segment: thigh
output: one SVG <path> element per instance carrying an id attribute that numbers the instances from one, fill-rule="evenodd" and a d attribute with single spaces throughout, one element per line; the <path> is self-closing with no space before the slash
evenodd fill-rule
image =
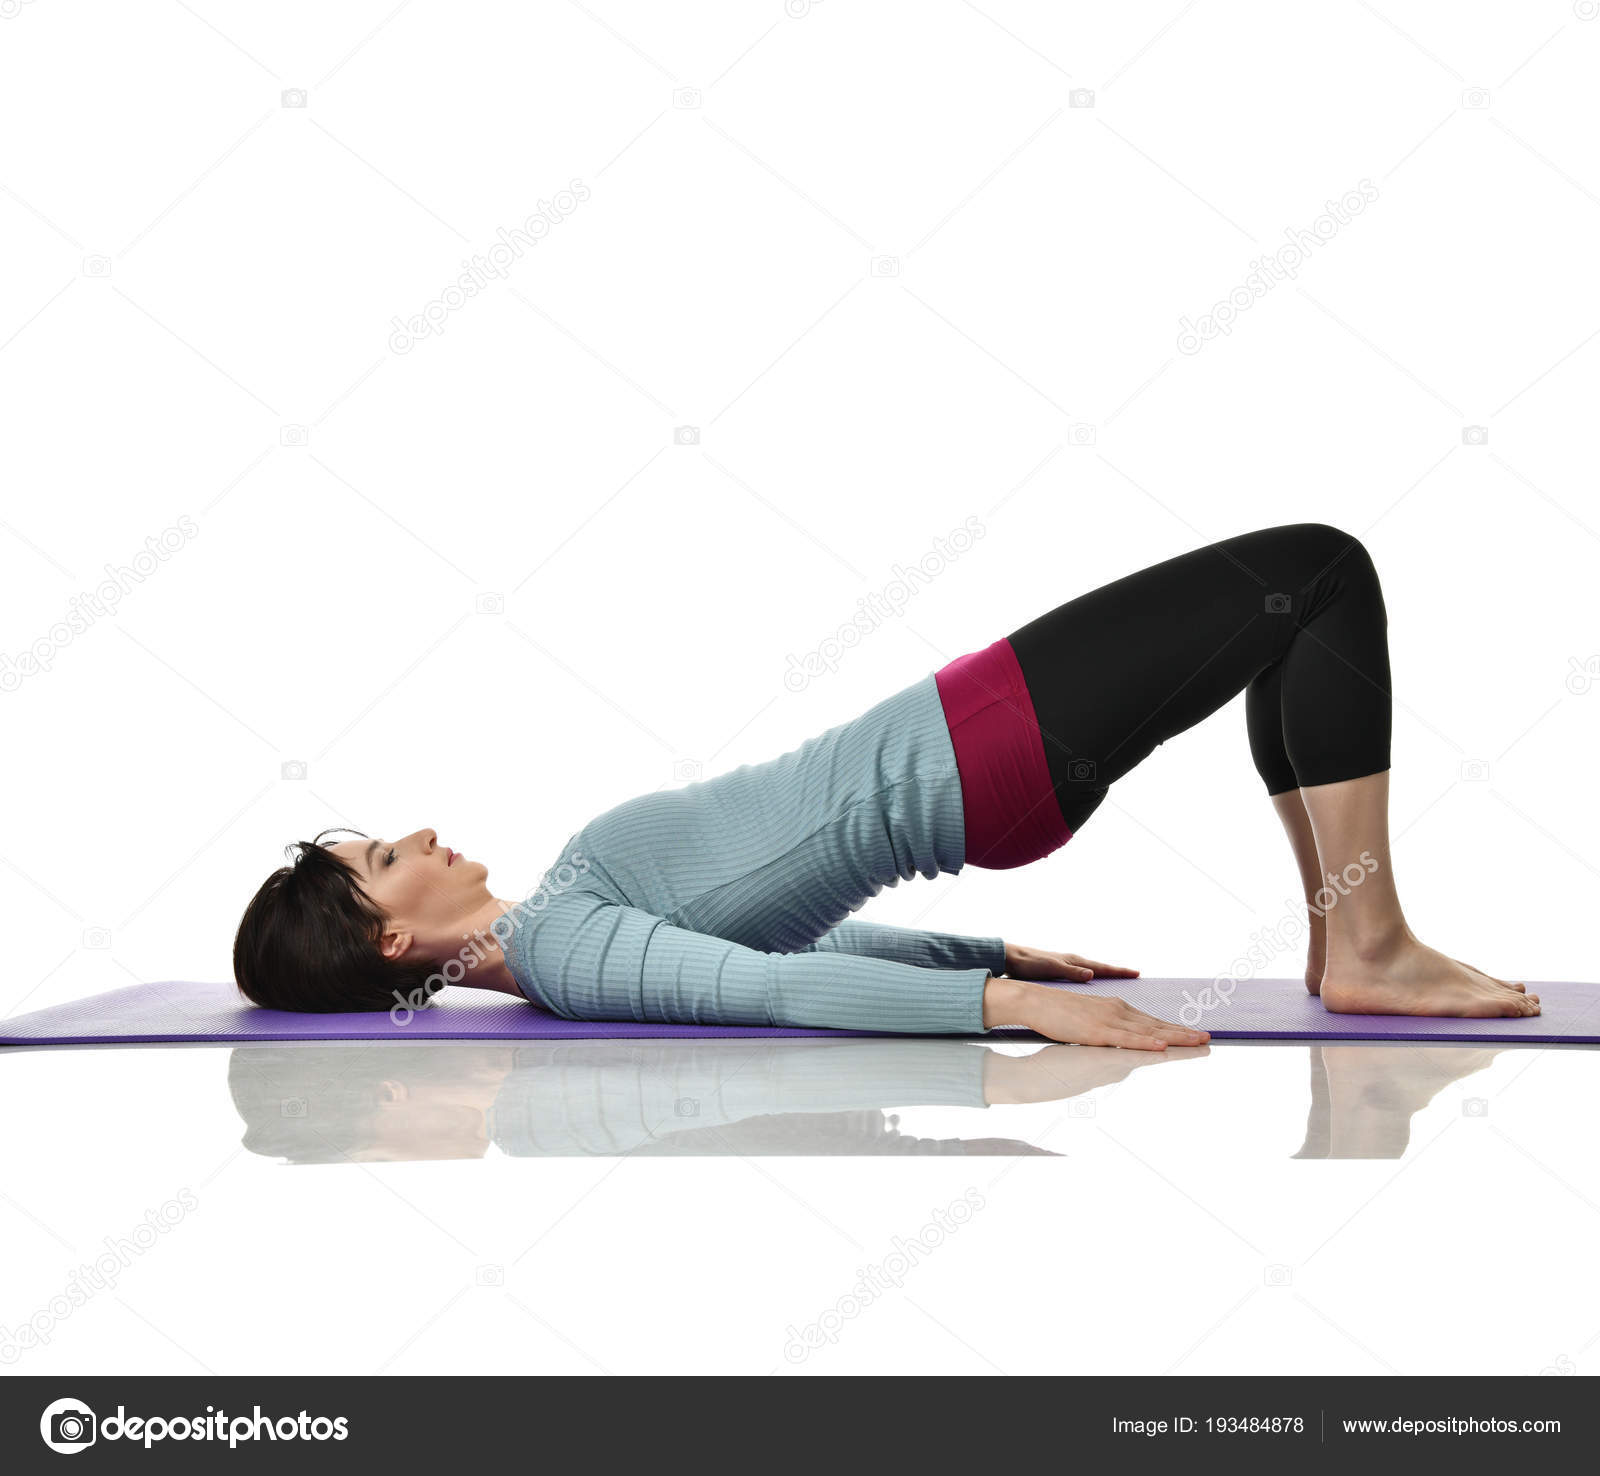
<path id="1" fill-rule="evenodd" d="M 1072 599 L 1009 636 L 1032 700 L 1063 816 L 1074 830 L 1103 798 L 1106 788 L 1168 738 L 1192 726 L 1231 699 L 1282 655 L 1294 631 L 1299 593 L 1317 579 L 1325 546 L 1296 525 L 1244 534 L 1151 566 Z"/>

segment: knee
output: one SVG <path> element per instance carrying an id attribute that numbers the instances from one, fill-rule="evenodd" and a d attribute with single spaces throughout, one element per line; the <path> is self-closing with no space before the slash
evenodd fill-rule
<path id="1" fill-rule="evenodd" d="M 1330 571 L 1334 569 L 1376 580 L 1376 570 L 1368 550 L 1357 536 L 1334 525 L 1322 523 L 1296 524 L 1290 529 L 1304 555 L 1312 560 L 1318 569 Z"/>

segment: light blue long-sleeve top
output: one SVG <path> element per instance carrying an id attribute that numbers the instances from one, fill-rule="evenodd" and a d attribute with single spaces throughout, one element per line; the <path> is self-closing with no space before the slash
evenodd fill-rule
<path id="1" fill-rule="evenodd" d="M 1005 969 L 1003 940 L 900 929 L 845 919 L 885 887 L 913 877 L 959 872 L 965 860 L 961 781 L 935 680 L 931 674 L 861 715 L 808 740 L 781 757 L 674 790 L 637 797 L 601 815 L 573 835 L 536 890 L 495 925 L 513 977 L 527 999 L 565 1018 L 839 1028 L 921 1034 L 980 1033 L 984 983 Z"/>

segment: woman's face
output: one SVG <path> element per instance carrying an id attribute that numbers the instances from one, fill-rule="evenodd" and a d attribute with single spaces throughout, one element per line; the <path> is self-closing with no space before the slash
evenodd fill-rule
<path id="1" fill-rule="evenodd" d="M 387 921 L 382 950 L 389 956 L 399 958 L 413 947 L 426 959 L 454 955 L 460 947 L 463 924 L 488 901 L 487 867 L 439 844 L 435 830 L 425 829 L 396 840 L 349 840 L 327 848 L 353 868 L 365 893 L 381 908 Z"/>

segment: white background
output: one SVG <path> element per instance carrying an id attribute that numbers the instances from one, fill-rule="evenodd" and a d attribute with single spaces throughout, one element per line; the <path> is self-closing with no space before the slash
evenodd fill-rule
<path id="1" fill-rule="evenodd" d="M 1212 539 L 1291 520 L 1331 521 L 1364 538 L 1386 583 L 1395 681 L 1394 827 L 1401 894 L 1421 936 L 1498 973 L 1542 981 L 1594 977 L 1597 496 L 1592 424 L 1600 335 L 1600 23 L 1583 3 L 1055 6 L 1014 0 L 707 4 L 96 4 L 0 2 L 1 656 L 15 657 L 183 515 L 198 534 L 0 700 L 7 801 L 0 884 L 9 955 L 0 1010 L 25 1011 L 143 979 L 225 979 L 238 911 L 287 843 L 338 823 L 389 836 L 430 825 L 518 897 L 587 817 L 635 793 L 775 755 L 1092 585 Z M 58 1291 L 73 1254 L 204 1179 L 187 1250 L 151 1259 L 28 1360 L 28 1372 L 781 1368 L 784 1326 L 813 1319 L 888 1242 L 1005 1165 L 705 1160 L 287 1170 L 239 1155 L 217 1051 L 16 1056 L 4 1063 L 6 1326 Z M 911 1300 L 880 1308 L 807 1370 L 1536 1370 L 1600 1334 L 1592 1274 L 1562 1260 L 1593 1241 L 1592 1055 L 1500 1056 L 1482 1079 L 1525 1102 L 1465 1125 L 1454 1085 L 1403 1163 L 1291 1164 L 1304 1108 L 1304 1050 L 1225 1050 L 1153 1073 L 1123 1124 L 1070 1122 L 1069 1162 L 1018 1163 Z M 871 916 L 1111 956 L 1157 975 L 1212 975 L 1286 914 L 1295 879 L 1233 705 L 1128 776 L 1072 845 L 1037 867 L 900 887 Z M 409 354 L 391 351 L 392 328 L 574 178 L 590 198 Z M 1197 354 L 1178 350 L 1179 319 L 1200 316 L 1363 179 L 1378 198 Z M 785 671 L 969 517 L 985 536 L 802 692 Z M 1273 1304 L 1260 1268 L 1295 1263 L 1340 1235 Z M 487 1303 L 474 1266 L 516 1265 Z"/>

